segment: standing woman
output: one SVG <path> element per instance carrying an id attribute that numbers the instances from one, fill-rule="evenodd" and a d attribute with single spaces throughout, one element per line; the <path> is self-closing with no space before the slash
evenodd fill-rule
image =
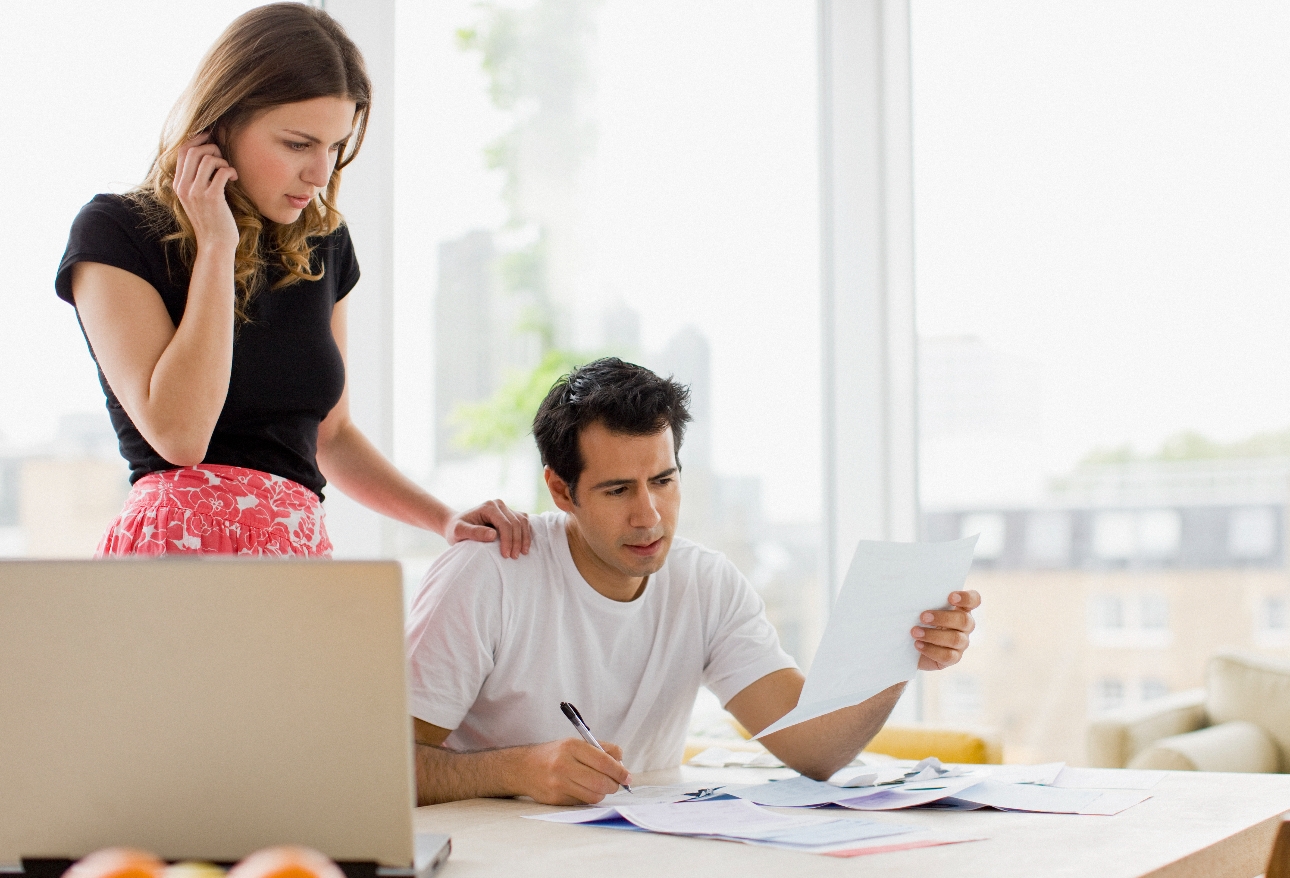
<path id="1" fill-rule="evenodd" d="M 336 205 L 342 168 L 355 158 L 363 139 L 371 103 L 370 84 L 359 49 L 327 13 L 298 3 L 277 3 L 252 10 L 235 20 L 210 50 L 173 111 L 147 179 L 128 195 L 98 195 L 78 213 L 56 278 L 57 294 L 74 305 L 92 353 L 133 487 L 123 510 L 102 538 L 98 555 L 212 553 L 328 556 L 330 552 L 320 501 L 327 481 L 378 513 L 442 534 L 448 541 L 499 539 L 502 554 L 513 558 L 529 549 L 528 519 L 495 500 L 458 514 L 397 472 L 350 420 L 345 361 L 347 299 L 360 275 L 350 236 Z"/>

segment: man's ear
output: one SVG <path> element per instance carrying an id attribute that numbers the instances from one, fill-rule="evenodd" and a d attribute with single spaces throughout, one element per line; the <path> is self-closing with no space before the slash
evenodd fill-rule
<path id="1" fill-rule="evenodd" d="M 558 509 L 567 513 L 572 514 L 576 505 L 569 486 L 550 466 L 544 466 L 543 476 L 553 501 Z"/>

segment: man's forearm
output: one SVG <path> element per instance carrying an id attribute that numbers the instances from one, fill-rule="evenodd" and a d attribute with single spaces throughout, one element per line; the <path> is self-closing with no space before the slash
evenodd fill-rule
<path id="1" fill-rule="evenodd" d="M 822 781 L 849 763 L 881 729 L 904 690 L 906 683 L 900 683 L 881 692 L 858 705 L 842 709 L 782 730 L 762 739 L 763 744 L 787 766 L 809 777 Z"/>
<path id="2" fill-rule="evenodd" d="M 417 742 L 416 748 L 417 805 L 427 805 L 480 797 L 508 797 L 521 794 L 516 784 L 519 768 L 519 748 L 511 748 L 463 753 Z"/>

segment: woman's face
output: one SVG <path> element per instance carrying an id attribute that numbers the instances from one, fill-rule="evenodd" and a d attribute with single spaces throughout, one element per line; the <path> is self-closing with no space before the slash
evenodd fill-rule
<path id="1" fill-rule="evenodd" d="M 266 219 L 281 224 L 292 224 L 315 196 L 326 187 L 337 159 L 341 142 L 351 135 L 356 109 L 355 102 L 340 97 L 322 97 L 273 107 L 260 113 L 230 136 L 228 160 L 238 172 L 238 184 Z"/>

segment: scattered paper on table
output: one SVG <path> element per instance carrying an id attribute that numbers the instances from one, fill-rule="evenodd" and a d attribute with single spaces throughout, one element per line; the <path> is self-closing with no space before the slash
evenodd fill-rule
<path id="1" fill-rule="evenodd" d="M 794 725 L 862 702 L 888 688 L 913 678 L 920 658 L 909 630 L 917 625 L 922 611 L 944 607 L 950 592 L 961 589 L 970 566 L 976 536 L 955 541 L 938 543 L 903 543 L 860 541 L 816 652 L 797 707 L 755 736 L 762 737 Z"/>
<path id="2" fill-rule="evenodd" d="M 1062 789 L 1034 784 L 1003 783 L 995 780 L 985 780 L 955 794 L 955 798 L 1004 810 L 1015 810 L 1035 812 L 1077 814 L 1099 797 L 1099 793 L 1095 791 Z"/>
<path id="3" fill-rule="evenodd" d="M 968 766 L 952 766 L 940 777 L 926 777 L 936 769 L 928 765 L 915 774 L 908 768 L 900 769 L 908 779 L 898 783 L 876 786 L 840 786 L 836 776 L 829 782 L 820 782 L 802 776 L 762 784 L 724 787 L 720 793 L 770 807 L 816 808 L 830 804 L 861 811 L 881 811 L 920 807 L 932 807 L 944 810 L 971 810 L 981 807 L 1042 813 L 1098 815 L 1114 815 L 1151 797 L 1150 793 L 1138 789 L 1116 788 L 1107 782 L 1115 780 L 1097 773 L 1090 775 L 1073 774 L 1074 781 L 1103 780 L 1101 788 L 1056 786 L 1030 782 L 1024 778 L 1053 775 L 1052 766 L 1018 767 L 1043 769 L 1029 774 L 1022 772 L 1002 775 L 1023 778 L 1019 781 L 999 780 L 997 775 L 984 776 L 982 771 L 967 771 Z M 1150 782 L 1151 778 L 1131 778 L 1122 779 L 1121 784 Z M 975 769 L 1000 768 L 996 766 L 969 766 Z"/>

